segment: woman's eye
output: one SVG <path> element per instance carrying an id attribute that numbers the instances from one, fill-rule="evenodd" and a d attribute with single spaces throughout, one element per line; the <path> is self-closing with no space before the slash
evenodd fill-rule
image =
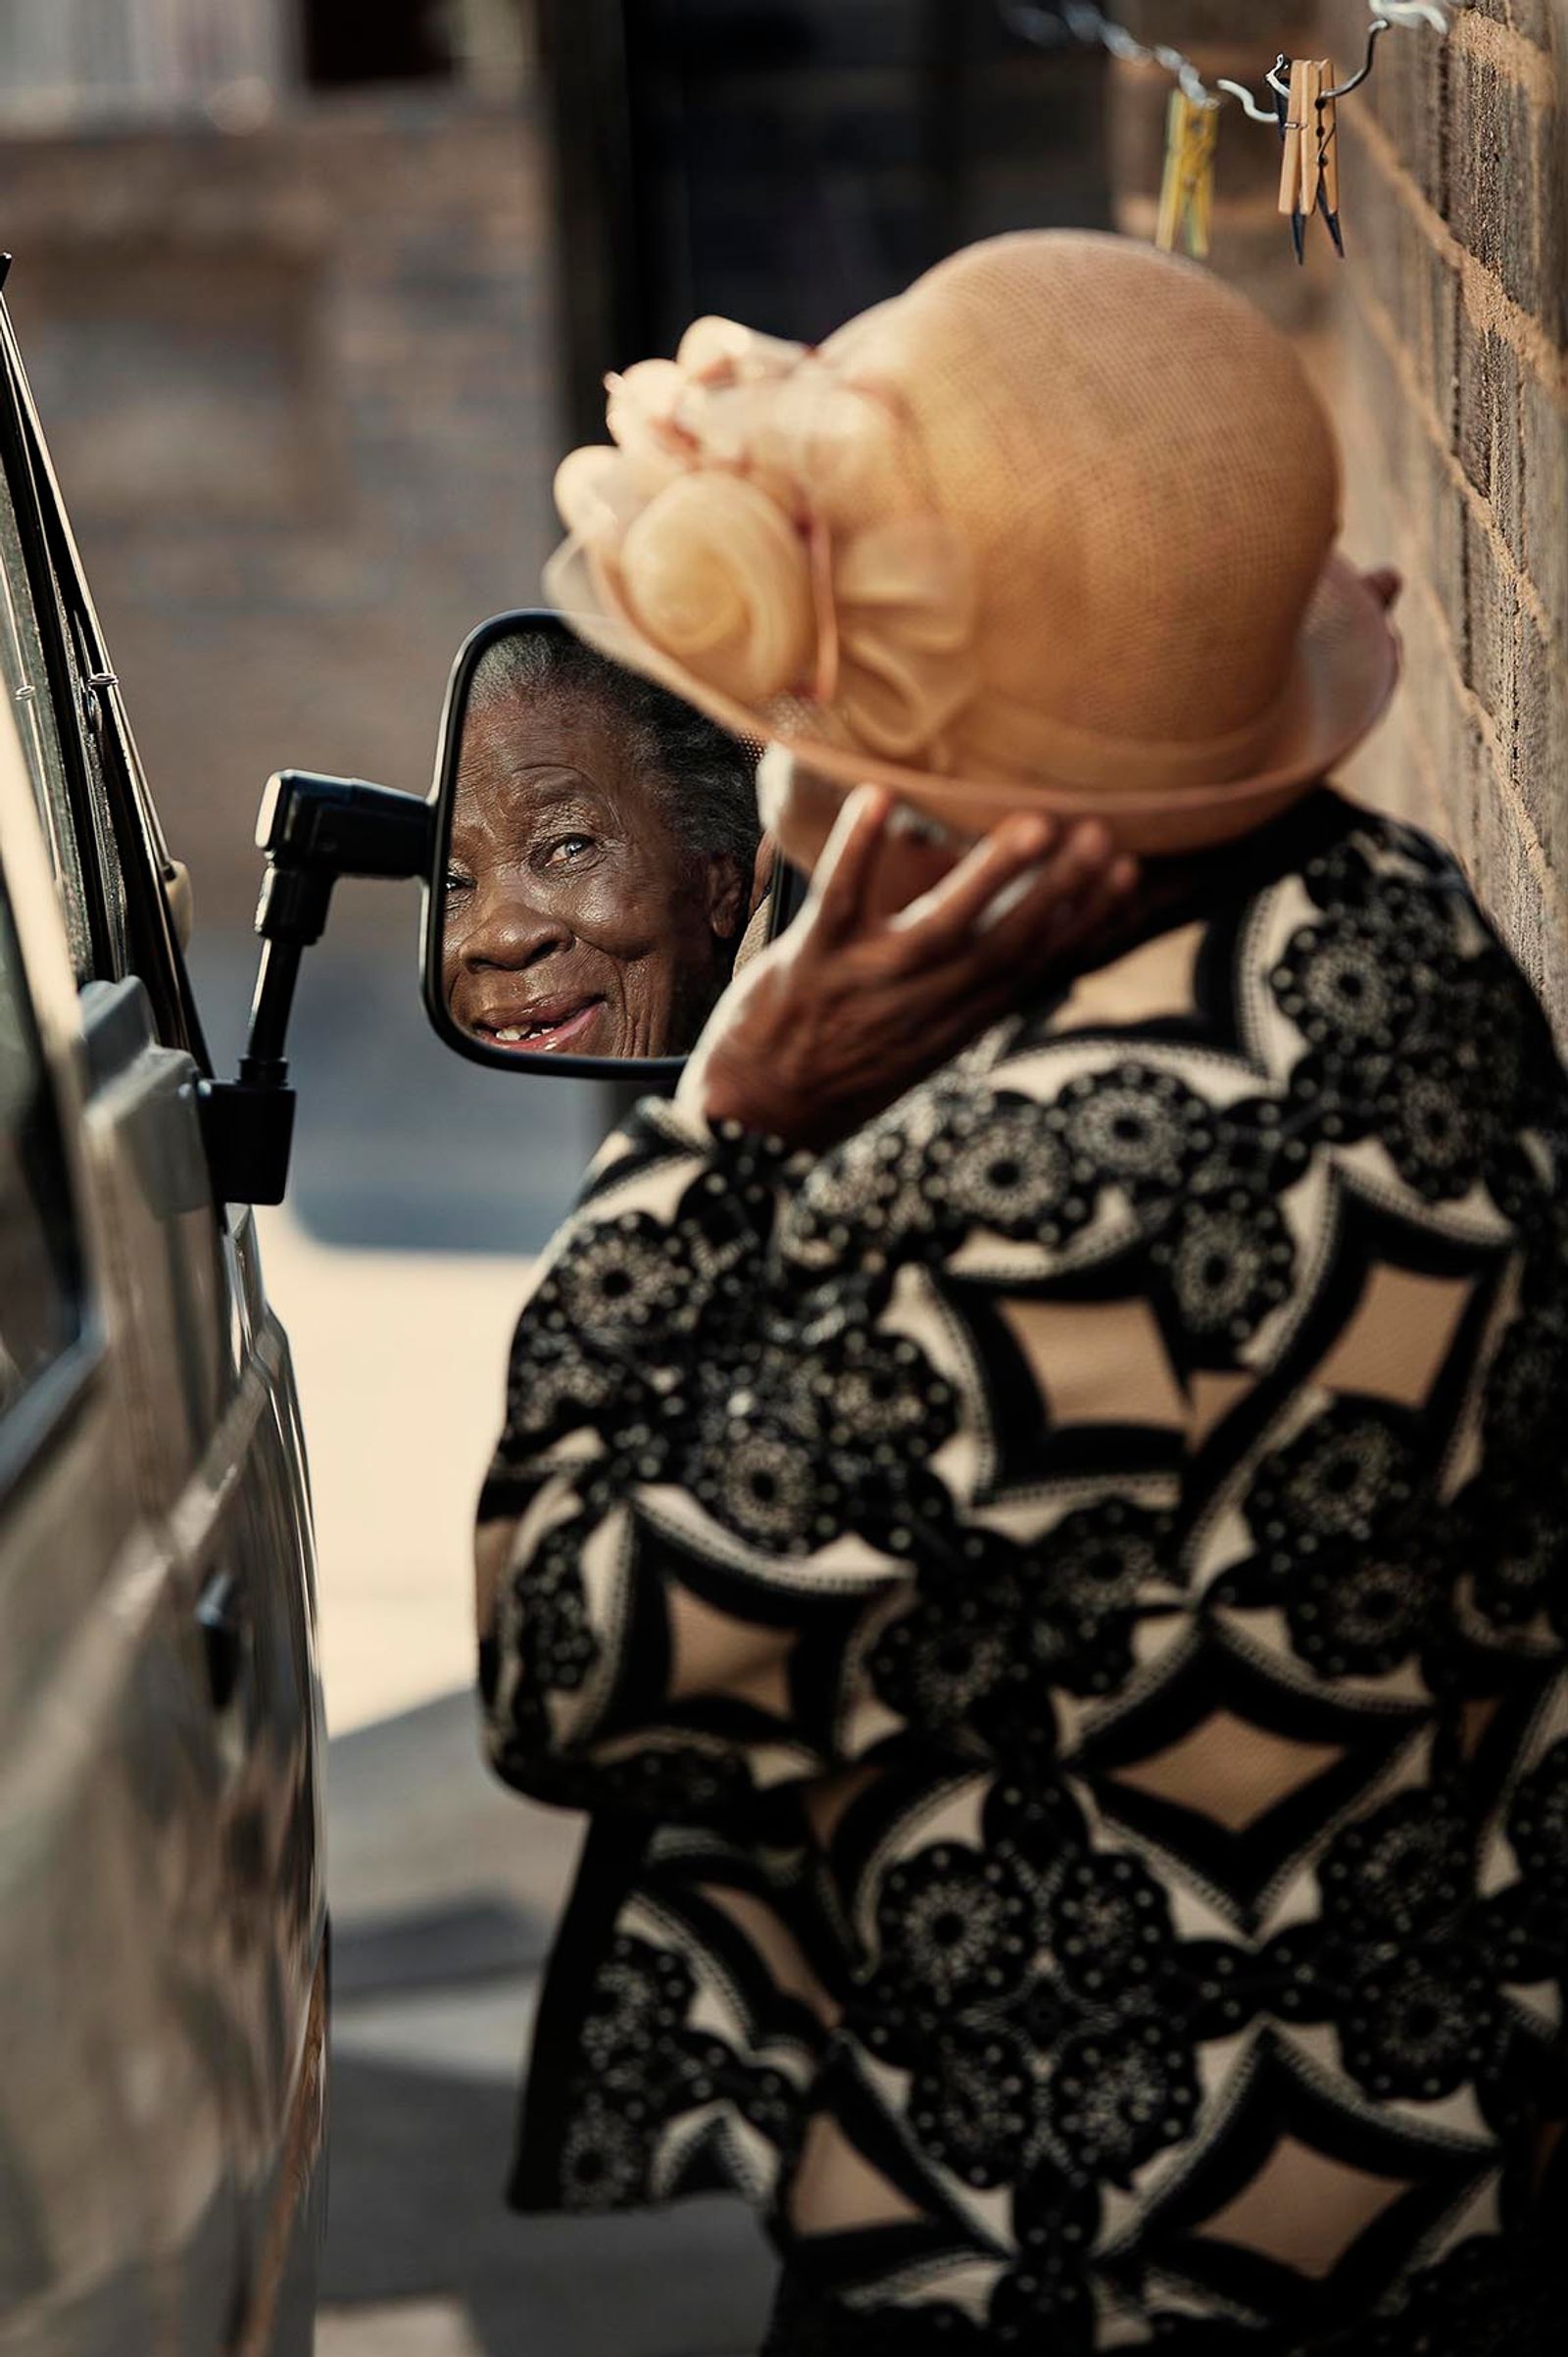
<path id="1" fill-rule="evenodd" d="M 471 890 L 474 881 L 467 873 L 450 863 L 445 870 L 445 890 L 448 896 Z"/>
<path id="2" fill-rule="evenodd" d="M 584 835 L 569 835 L 558 839 L 549 846 L 546 856 L 548 864 L 571 864 L 595 848 L 595 839 Z"/>

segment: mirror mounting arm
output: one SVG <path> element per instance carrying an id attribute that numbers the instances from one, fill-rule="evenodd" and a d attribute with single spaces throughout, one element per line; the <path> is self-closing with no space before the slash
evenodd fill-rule
<path id="1" fill-rule="evenodd" d="M 245 1050 L 235 1081 L 200 1081 L 199 1102 L 205 1142 L 218 1201 L 274 1204 L 283 1201 L 293 1133 L 295 1093 L 288 1083 L 286 1037 L 303 952 L 319 940 L 327 922 L 333 884 L 343 875 L 404 879 L 424 876 L 429 865 L 434 814 L 423 799 L 366 782 L 285 769 L 269 780 L 261 805 L 255 837 L 268 861 L 254 925 L 263 945 Z"/>

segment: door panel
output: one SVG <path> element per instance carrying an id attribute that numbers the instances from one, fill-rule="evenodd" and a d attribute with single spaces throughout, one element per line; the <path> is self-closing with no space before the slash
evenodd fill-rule
<path id="1" fill-rule="evenodd" d="M 309 2286 L 313 2246 L 293 2231 L 318 2187 L 324 1934 L 318 1817 L 320 1730 L 308 1496 L 286 1344 L 265 1301 L 249 1215 L 214 1203 L 197 1115 L 200 1032 L 163 890 L 163 842 L 2 302 L 0 306 L 0 884 L 10 885 L 42 1047 L 67 1131 L 87 1298 L 76 1372 L 65 1356 L 1 1408 L 0 1562 L 0 1878 L 14 1898 L 0 1933 L 0 2352 L 309 2351 L 308 2296 L 273 2330 L 282 2279 Z M 14 2079 L 8 2063 L 46 1972 L 56 2031 Z M 113 2287 L 115 2325 L 104 2339 L 67 2333 Z"/>
<path id="2" fill-rule="evenodd" d="M 13 1078 L 6 1095 L 8 1148 L 23 1135 L 29 1151 L 10 1153 L 0 1218 L 15 1233 L 29 1184 L 57 1225 L 57 1281 L 73 1286 L 59 1354 L 11 1399 L 3 1418 L 10 1479 L 0 1506 L 0 2124 L 4 2231 L 0 2233 L 0 2347 L 8 2351 L 172 2350 L 168 2322 L 175 2284 L 156 2254 L 176 2248 L 181 2288 L 198 2250 L 215 2271 L 204 2301 L 215 2319 L 232 2305 L 240 2265 L 240 2206 L 232 2182 L 222 2073 L 179 1997 L 192 1969 L 208 1977 L 223 1898 L 211 1826 L 220 1761 L 164 1529 L 146 1512 L 131 1405 L 136 1370 L 124 1352 L 85 1140 L 61 981 L 65 937 L 43 928 L 50 904 L 34 897 L 13 928 L 14 878 L 42 848 L 0 731 L 0 917 L 6 918 L 0 1039 Z M 83 2340 L 107 2301 L 113 2337 Z M 31 1098 L 24 1106 L 15 1076 L 30 1062 Z"/>
<path id="3" fill-rule="evenodd" d="M 239 2313 L 265 2289 L 281 2154 L 310 2054 L 312 2000 L 322 1941 L 318 1672 L 315 1652 L 312 1545 L 291 1370 L 281 1330 L 257 1294 L 237 1320 L 230 1295 L 234 1267 L 203 1159 L 191 1058 L 159 1045 L 135 981 L 83 993 L 92 1086 L 83 1126 L 102 1213 L 112 1290 L 127 1309 L 125 1350 L 138 1404 L 135 1443 L 143 1509 L 167 1534 L 167 1589 L 184 1651 L 176 1672 L 196 1697 L 205 1754 L 200 1781 L 176 1810 L 194 1846 L 181 1869 L 191 1887 L 210 1886 L 197 1912 L 209 1927 L 205 1950 L 194 1924 L 168 1989 L 221 2093 L 225 2157 L 236 2221 Z M 194 2259 L 202 2207 L 192 2196 L 167 2223 L 160 2246 L 170 2264 L 182 2249 Z"/>
<path id="4" fill-rule="evenodd" d="M 319 2140 L 322 1914 L 308 1510 L 286 1349 L 252 1278 L 249 1301 L 204 1169 L 191 1057 L 157 1045 L 139 982 L 90 986 L 77 1002 L 13 725 L 0 712 L 0 903 L 26 901 L 11 973 L 44 1065 L 64 1157 L 53 1192 L 70 1205 L 80 1295 L 56 1355 L 0 1396 L 0 2352 L 51 2357 L 282 2348 L 270 2330 L 298 2191 L 309 2201 Z M 236 1631 L 232 1676 L 214 1694 L 212 1639 L 198 1615 L 222 1585 Z"/>

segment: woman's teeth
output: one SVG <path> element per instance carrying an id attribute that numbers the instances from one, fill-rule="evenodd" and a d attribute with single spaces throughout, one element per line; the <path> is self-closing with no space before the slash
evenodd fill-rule
<path id="1" fill-rule="evenodd" d="M 521 1025 L 496 1027 L 491 1034 L 498 1043 L 512 1045 L 526 1044 L 551 1037 L 586 1012 L 586 1008 L 576 1008 L 560 1018 Z"/>

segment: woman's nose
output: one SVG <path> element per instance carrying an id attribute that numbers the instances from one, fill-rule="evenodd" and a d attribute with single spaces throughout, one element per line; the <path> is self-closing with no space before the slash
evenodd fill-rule
<path id="1" fill-rule="evenodd" d="M 482 968 L 523 969 L 555 951 L 568 947 L 572 939 L 571 929 L 554 910 L 513 890 L 493 887 L 481 893 L 462 948 L 462 963 L 471 970 Z"/>

